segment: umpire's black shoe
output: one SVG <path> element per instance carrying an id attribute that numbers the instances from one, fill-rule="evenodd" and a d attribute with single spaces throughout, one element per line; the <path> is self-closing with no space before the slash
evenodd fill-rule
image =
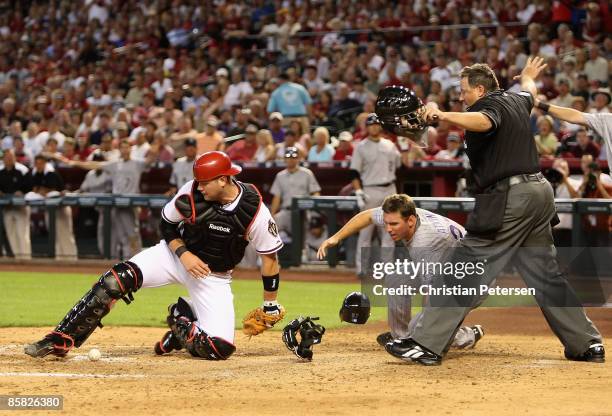
<path id="1" fill-rule="evenodd" d="M 40 358 L 44 357 L 50 354 L 52 354 L 58 357 L 65 357 L 74 345 L 74 340 L 68 335 L 55 331 L 49 334 L 48 334 L 40 341 L 25 346 L 24 353 L 33 357 Z"/>
<path id="2" fill-rule="evenodd" d="M 385 332 L 380 334 L 379 334 L 376 339 L 377 342 L 380 346 L 385 347 L 386 343 L 393 342 L 393 337 L 390 332 Z"/>
<path id="3" fill-rule="evenodd" d="M 565 357 L 569 360 L 577 361 L 592 362 L 601 363 L 605 362 L 605 350 L 603 344 L 599 343 L 591 344 L 587 350 L 581 354 L 577 355 L 571 355 L 565 352 Z"/>
<path id="4" fill-rule="evenodd" d="M 421 346 L 411 339 L 404 339 L 402 340 L 397 340 L 387 343 L 385 346 L 386 351 L 390 354 L 405 361 L 412 361 L 423 365 L 430 366 L 440 365 L 442 361 L 442 357 Z"/>
<path id="5" fill-rule="evenodd" d="M 169 353 L 174 350 L 178 350 L 183 349 L 175 335 L 171 331 L 167 331 L 164 335 L 161 340 L 156 343 L 154 347 L 154 350 L 157 355 L 161 355 Z"/>

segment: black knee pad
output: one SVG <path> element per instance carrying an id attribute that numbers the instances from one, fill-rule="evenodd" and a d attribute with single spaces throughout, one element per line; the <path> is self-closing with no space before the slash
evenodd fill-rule
<path id="1" fill-rule="evenodd" d="M 210 337 L 203 331 L 193 337 L 192 344 L 192 348 L 188 348 L 189 352 L 194 356 L 195 356 L 210 360 L 225 360 L 231 356 L 235 352 L 236 348 L 234 345 L 223 339 L 218 337 Z"/>
<path id="2" fill-rule="evenodd" d="M 142 273 L 138 266 L 135 263 L 127 261 L 116 264 L 100 278 L 99 282 L 104 288 L 110 297 L 114 299 L 123 299 L 128 305 L 134 299 L 132 293 L 137 291 L 142 285 L 143 280 Z"/>
<path id="3" fill-rule="evenodd" d="M 190 321 L 184 317 L 179 317 L 171 327 L 173 333 L 179 342 L 192 356 L 212 360 L 225 360 L 231 356 L 236 349 L 234 345 L 223 339 L 218 337 L 211 337 L 205 332 L 199 330 L 195 323 Z"/>

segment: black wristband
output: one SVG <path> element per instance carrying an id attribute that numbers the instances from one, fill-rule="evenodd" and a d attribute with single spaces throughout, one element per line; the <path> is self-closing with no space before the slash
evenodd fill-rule
<path id="1" fill-rule="evenodd" d="M 276 292 L 278 289 L 280 278 L 279 274 L 278 273 L 272 276 L 264 276 L 262 275 L 263 286 L 265 291 L 272 292 Z"/>
<path id="2" fill-rule="evenodd" d="M 538 102 L 537 108 L 545 112 L 546 113 L 548 113 L 550 106 L 551 105 L 546 103 L 540 102 Z"/>
<path id="3" fill-rule="evenodd" d="M 183 246 L 179 246 L 175 251 L 176 256 L 180 259 L 181 255 L 188 251 L 190 251 L 185 247 L 187 246 L 181 245 Z"/>

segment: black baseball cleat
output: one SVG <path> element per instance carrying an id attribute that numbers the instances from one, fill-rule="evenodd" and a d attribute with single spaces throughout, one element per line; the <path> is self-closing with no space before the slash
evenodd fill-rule
<path id="1" fill-rule="evenodd" d="M 154 347 L 154 350 L 157 355 L 161 355 L 169 353 L 174 350 L 178 350 L 182 349 L 182 347 L 177 339 L 171 331 L 167 331 L 164 335 L 161 340 L 156 343 Z"/>
<path id="2" fill-rule="evenodd" d="M 429 366 L 433 366 L 440 365 L 442 361 L 442 357 L 421 346 L 411 339 L 405 339 L 401 340 L 396 340 L 385 345 L 385 350 L 390 354 L 405 361 L 410 361 Z"/>
<path id="3" fill-rule="evenodd" d="M 581 354 L 577 355 L 571 355 L 565 352 L 565 356 L 568 360 L 588 362 L 605 363 L 605 351 L 604 347 L 602 343 L 592 343 L 586 351 Z"/>
<path id="4" fill-rule="evenodd" d="M 65 357 L 74 345 L 73 339 L 69 336 L 59 332 L 53 332 L 48 334 L 40 341 L 25 346 L 24 353 L 33 357 L 40 358 L 44 357 L 50 354 L 52 354 L 58 357 Z"/>
<path id="5" fill-rule="evenodd" d="M 379 334 L 376 339 L 377 342 L 380 346 L 385 347 L 386 343 L 393 342 L 393 337 L 390 332 L 385 332 L 380 334 Z"/>

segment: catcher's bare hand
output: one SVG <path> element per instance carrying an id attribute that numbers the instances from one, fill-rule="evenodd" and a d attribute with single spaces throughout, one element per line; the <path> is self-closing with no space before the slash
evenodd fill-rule
<path id="1" fill-rule="evenodd" d="M 211 271 L 206 263 L 205 263 L 198 257 L 192 253 L 187 251 L 181 255 L 180 260 L 183 265 L 190 275 L 194 278 L 204 278 L 209 275 Z"/>
<path id="2" fill-rule="evenodd" d="M 317 253 L 317 257 L 320 261 L 321 260 L 325 258 L 327 249 L 331 247 L 337 246 L 340 242 L 338 238 L 337 238 L 333 236 L 324 241 L 318 249 Z"/>

